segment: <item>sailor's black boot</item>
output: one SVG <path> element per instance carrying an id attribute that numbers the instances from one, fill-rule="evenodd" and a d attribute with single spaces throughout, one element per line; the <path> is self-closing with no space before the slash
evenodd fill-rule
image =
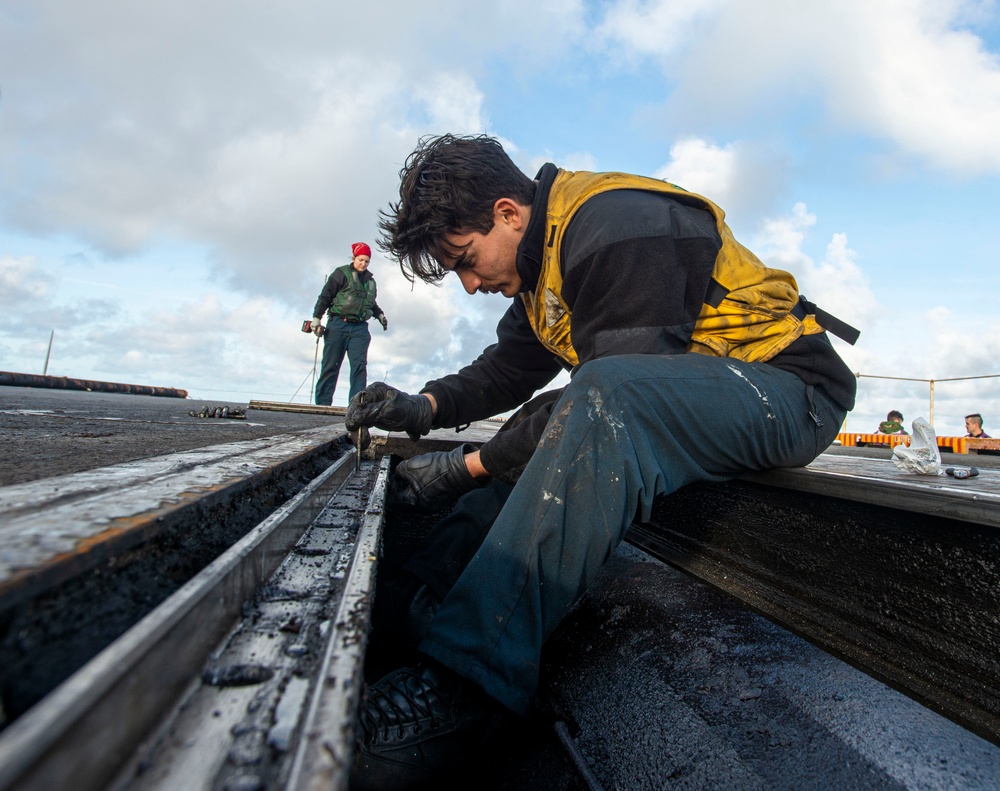
<path id="1" fill-rule="evenodd" d="M 353 791 L 368 789 L 403 789 L 418 786 L 458 763 L 480 745 L 487 727 L 499 706 L 477 686 L 439 664 L 432 663 L 422 668 L 403 668 L 391 673 L 369 687 L 366 699 L 362 701 L 359 717 L 359 740 L 356 759 L 348 785 Z"/>

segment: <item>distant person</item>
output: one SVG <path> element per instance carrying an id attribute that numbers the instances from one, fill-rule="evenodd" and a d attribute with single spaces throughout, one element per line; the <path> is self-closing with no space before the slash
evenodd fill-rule
<path id="1" fill-rule="evenodd" d="M 980 414 L 975 413 L 965 416 L 965 426 L 968 433 L 965 437 L 980 439 L 992 438 L 983 431 L 983 419 Z"/>
<path id="2" fill-rule="evenodd" d="M 387 330 L 387 318 L 376 302 L 376 281 L 368 269 L 371 258 L 371 249 L 367 243 L 359 242 L 352 245 L 352 260 L 331 273 L 315 305 L 311 327 L 317 336 L 325 334 L 321 328 L 324 314 L 327 318 L 321 372 L 316 384 L 315 405 L 331 405 L 345 353 L 350 363 L 350 382 L 349 399 L 366 388 L 367 382 L 367 354 L 371 339 L 367 323 L 373 316 L 382 324 L 383 331 Z"/>
<path id="3" fill-rule="evenodd" d="M 876 433 L 887 435 L 907 435 L 908 433 L 903 427 L 904 418 L 901 412 L 894 410 L 887 413 L 886 420 L 880 423 Z"/>

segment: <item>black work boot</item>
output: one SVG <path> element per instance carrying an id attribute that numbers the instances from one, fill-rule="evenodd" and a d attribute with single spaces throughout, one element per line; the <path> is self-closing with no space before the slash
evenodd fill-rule
<path id="1" fill-rule="evenodd" d="M 369 687 L 367 699 L 363 700 L 359 716 L 360 729 L 358 751 L 348 785 L 353 791 L 368 789 L 404 789 L 420 785 L 459 762 L 481 744 L 483 736 L 498 705 L 477 686 L 439 664 L 433 663 L 421 668 L 403 668 L 391 673 Z"/>

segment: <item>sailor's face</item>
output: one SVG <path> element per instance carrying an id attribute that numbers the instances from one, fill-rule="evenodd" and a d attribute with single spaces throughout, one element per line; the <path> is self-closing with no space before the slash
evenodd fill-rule
<path id="1" fill-rule="evenodd" d="M 370 256 L 364 255 L 360 255 L 355 257 L 354 258 L 352 264 L 356 271 L 362 272 L 366 270 L 370 263 Z"/>
<path id="2" fill-rule="evenodd" d="M 446 234 L 444 238 L 444 255 L 440 263 L 446 270 L 455 272 L 467 293 L 500 293 L 507 297 L 514 297 L 521 291 L 522 281 L 516 266 L 518 246 L 523 236 L 527 213 L 526 207 L 518 207 L 513 201 L 502 199 L 495 204 L 494 225 L 487 234 L 477 231 Z"/>
<path id="3" fill-rule="evenodd" d="M 455 273 L 468 293 L 500 293 L 507 297 L 514 297 L 519 293 L 522 281 L 516 270 L 517 243 L 504 238 L 502 233 L 498 233 L 498 225 L 487 234 L 476 232 L 461 234 L 449 234 L 446 238 L 446 245 L 457 253 L 441 262 L 443 267 Z"/>

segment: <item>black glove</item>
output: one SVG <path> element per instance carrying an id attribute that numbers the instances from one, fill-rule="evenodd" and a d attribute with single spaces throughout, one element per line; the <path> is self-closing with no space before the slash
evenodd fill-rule
<path id="1" fill-rule="evenodd" d="M 433 409 L 430 400 L 422 395 L 412 395 L 405 393 L 382 382 L 378 382 L 369 386 L 352 398 L 345 415 L 345 427 L 352 432 L 363 426 L 373 426 L 388 431 L 405 431 L 414 442 L 431 431 L 433 418 Z"/>
<path id="2" fill-rule="evenodd" d="M 376 318 L 383 327 L 383 331 L 387 331 L 387 318 L 383 312 Z"/>
<path id="3" fill-rule="evenodd" d="M 357 445 L 359 453 L 367 449 L 371 444 L 371 436 L 367 427 L 362 426 L 360 429 L 360 437 L 357 431 L 348 433 L 348 439 L 351 445 Z"/>
<path id="4" fill-rule="evenodd" d="M 398 498 L 401 503 L 430 511 L 440 510 L 468 491 L 487 485 L 487 481 L 479 482 L 469 472 L 463 456 L 476 450 L 472 445 L 464 444 L 449 451 L 437 451 L 413 457 L 399 464 L 395 472 L 406 484 L 406 488 L 399 492 Z"/>

